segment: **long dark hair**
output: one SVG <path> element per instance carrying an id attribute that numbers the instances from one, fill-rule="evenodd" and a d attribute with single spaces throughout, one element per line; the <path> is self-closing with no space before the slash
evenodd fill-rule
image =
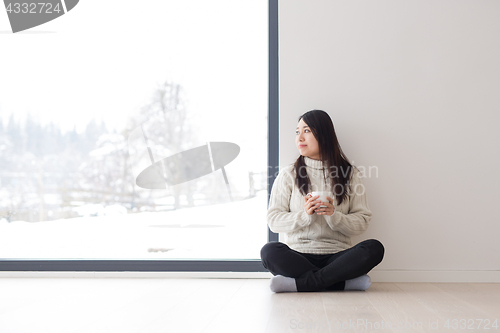
<path id="1" fill-rule="evenodd" d="M 333 194 L 336 198 L 339 205 L 348 197 L 348 191 L 351 192 L 350 185 L 351 182 L 350 177 L 352 168 L 358 169 L 350 163 L 341 148 L 336 135 L 333 123 L 328 113 L 322 110 L 311 110 L 300 116 L 297 121 L 298 122 L 302 119 L 309 127 L 318 142 L 320 159 L 322 160 L 326 168 L 323 173 L 325 177 L 325 184 L 328 184 L 325 173 L 327 174 L 331 182 Z M 304 196 L 309 193 L 311 184 L 307 172 L 300 172 L 300 170 L 305 169 L 306 165 L 304 161 L 304 156 L 300 155 L 294 164 L 296 175 L 296 185 Z"/>

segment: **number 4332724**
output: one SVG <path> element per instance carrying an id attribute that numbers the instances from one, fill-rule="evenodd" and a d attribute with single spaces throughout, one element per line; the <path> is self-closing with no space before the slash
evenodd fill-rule
<path id="1" fill-rule="evenodd" d="M 456 319 L 449 319 L 444 323 L 444 327 L 448 329 L 498 329 L 498 323 L 496 318 L 493 322 L 489 319 L 467 319 L 469 320 L 463 319 L 460 320 Z"/>
<path id="2" fill-rule="evenodd" d="M 54 7 L 52 3 L 9 3 L 6 9 L 8 13 L 20 13 L 33 14 L 44 13 L 49 14 L 54 13 L 59 13 L 63 10 L 60 7 L 60 3 L 57 3 Z"/>

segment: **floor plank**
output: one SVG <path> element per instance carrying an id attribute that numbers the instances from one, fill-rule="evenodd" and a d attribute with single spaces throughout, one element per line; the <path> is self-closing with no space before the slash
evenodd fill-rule
<path id="1" fill-rule="evenodd" d="M 271 300 L 272 294 L 269 288 L 269 280 L 265 279 L 248 279 L 217 315 L 202 332 L 207 333 L 232 332 L 244 333 L 265 332 L 271 313 L 272 304 Z"/>
<path id="2" fill-rule="evenodd" d="M 273 293 L 270 298 L 270 302 L 272 303 L 272 307 L 266 331 L 270 333 L 291 332 L 305 331 L 310 332 L 324 332 L 323 323 L 327 322 L 327 318 L 320 292 L 303 292 L 299 293 Z"/>
<path id="3" fill-rule="evenodd" d="M 381 330 L 385 332 L 442 332 L 461 331 L 460 327 L 445 329 L 445 319 L 490 319 L 490 330 L 492 321 L 500 318 L 500 284 L 490 283 L 373 283 L 367 291 L 340 291 L 297 293 L 273 293 L 269 288 L 269 279 L 125 278 L 0 278 L 0 333 L 101 333 L 105 332 L 116 333 L 184 332 L 188 333 L 305 332 L 371 332 Z M 467 329 L 479 329 L 477 321 Z M 429 330 L 430 323 L 439 325 Z M 398 329 L 397 323 L 404 325 Z"/>
<path id="4" fill-rule="evenodd" d="M 429 310 L 417 302 L 406 292 L 393 283 L 373 283 L 367 292 L 368 298 L 384 320 L 386 327 L 396 332 L 407 332 L 410 330 L 413 332 L 428 332 L 427 328 L 428 318 L 433 317 L 433 312 Z"/>
<path id="5" fill-rule="evenodd" d="M 172 307 L 163 311 L 156 319 L 151 322 L 146 324 L 138 333 L 157 332 L 202 332 L 237 292 L 245 282 L 245 279 L 207 279 L 202 287 L 197 290 L 196 292 L 186 296 L 183 300 Z"/>
<path id="6" fill-rule="evenodd" d="M 480 318 L 500 319 L 500 283 L 432 283 L 432 285 L 457 298 L 468 303 L 482 311 L 484 317 L 477 317 Z"/>
<path id="7" fill-rule="evenodd" d="M 445 330 L 447 325 L 454 331 L 470 331 L 466 324 L 461 329 L 460 319 L 485 318 L 485 313 L 479 308 L 453 295 L 453 293 L 448 293 L 444 291 L 437 286 L 430 283 L 394 283 L 400 288 L 409 294 L 415 300 L 433 313 L 433 317 L 428 319 L 434 323 L 436 328 Z M 500 305 L 500 298 L 496 300 Z"/>
<path id="8" fill-rule="evenodd" d="M 126 302 L 133 301 L 135 297 L 159 284 L 161 280 L 155 281 L 149 285 L 142 283 L 132 283 L 131 279 L 104 279 L 100 280 L 94 279 L 72 279 L 50 278 L 32 279 L 16 279 L 0 280 L 1 300 L 2 308 L 15 304 L 0 314 L 0 325 L 2 333 L 29 332 L 34 330 L 38 333 L 43 332 L 57 333 L 62 332 L 71 332 L 83 325 L 96 320 L 100 317 L 104 318 L 116 308 Z"/>
<path id="9" fill-rule="evenodd" d="M 157 279 L 139 279 L 121 289 L 121 292 L 131 295 L 127 300 L 122 300 L 119 304 L 114 300 L 110 300 L 113 306 L 108 308 L 108 311 L 101 313 L 95 320 L 83 325 L 72 333 L 126 332 L 137 332 L 142 331 L 144 327 L 158 319 L 163 317 L 165 312 L 173 308 L 187 298 L 205 288 L 210 284 L 207 280 L 199 279 L 170 279 L 155 281 Z M 148 285 L 148 289 L 143 287 Z"/>
<path id="10" fill-rule="evenodd" d="M 368 297 L 369 291 L 358 291 L 351 290 L 347 291 L 333 291 L 321 293 L 328 319 L 328 324 L 331 331 L 340 332 L 371 332 L 375 329 L 373 325 L 378 322 L 381 326 L 384 319 L 372 303 Z M 393 332 L 391 329 L 385 328 L 383 332 Z M 371 327 L 369 323 L 372 323 Z"/>

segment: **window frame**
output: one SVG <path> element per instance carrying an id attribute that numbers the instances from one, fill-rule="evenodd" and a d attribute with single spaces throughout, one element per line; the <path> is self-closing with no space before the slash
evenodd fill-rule
<path id="1" fill-rule="evenodd" d="M 65 260 L 33 260 L 11 259 L 0 259 L 0 271 L 88 271 L 99 272 L 122 271 L 145 272 L 166 272 L 170 271 L 193 272 L 267 272 L 260 259 L 222 260 L 151 260 L 147 259 L 137 260 L 81 260 L 77 259 Z M 273 171 L 279 164 L 279 138 L 278 134 L 279 104 L 278 81 L 279 77 L 278 54 L 278 0 L 268 0 L 268 22 L 269 26 L 268 33 L 268 59 L 269 63 L 268 84 L 268 166 L 267 185 L 268 197 L 267 201 L 269 206 L 271 189 L 275 179 Z M 278 241 L 278 234 L 271 231 L 268 226 L 268 241 Z"/>

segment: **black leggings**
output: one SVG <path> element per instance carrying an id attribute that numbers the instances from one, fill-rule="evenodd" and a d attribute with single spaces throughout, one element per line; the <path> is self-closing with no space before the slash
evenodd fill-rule
<path id="1" fill-rule="evenodd" d="M 375 239 L 369 239 L 359 243 L 348 249 L 332 254 L 317 254 L 301 253 L 290 248 L 285 244 L 281 242 L 270 242 L 264 245 L 261 250 L 261 259 L 264 267 L 270 271 L 273 275 L 282 275 L 288 277 L 296 278 L 297 291 L 301 292 L 310 291 L 335 290 L 344 290 L 346 280 L 353 279 L 367 273 L 382 261 L 385 249 L 381 242 Z"/>

